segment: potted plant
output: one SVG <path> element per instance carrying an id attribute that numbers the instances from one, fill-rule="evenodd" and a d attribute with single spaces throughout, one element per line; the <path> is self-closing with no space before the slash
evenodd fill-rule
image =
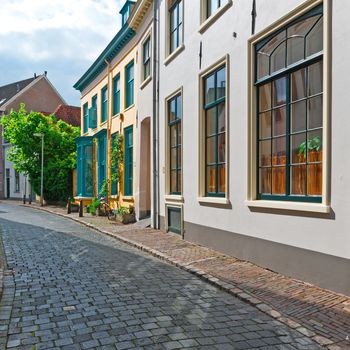
<path id="1" fill-rule="evenodd" d="M 307 193 L 310 195 L 320 195 L 322 192 L 322 140 L 320 136 L 315 136 L 301 143 L 298 148 L 298 161 L 301 163 L 305 163 L 307 159 L 308 164 L 307 169 L 304 167 L 300 167 L 299 171 L 298 182 L 296 187 L 302 189 L 304 186 L 304 182 L 307 176 Z"/>
<path id="2" fill-rule="evenodd" d="M 128 207 L 122 206 L 121 206 L 115 211 L 116 215 L 116 220 L 124 224 L 134 223 L 136 220 L 134 208 L 133 206 Z"/>
<path id="3" fill-rule="evenodd" d="M 92 201 L 92 203 L 86 208 L 88 208 L 88 212 L 92 215 L 95 216 L 98 208 L 100 207 L 100 203 L 101 203 L 99 199 L 98 198 L 94 198 Z"/>

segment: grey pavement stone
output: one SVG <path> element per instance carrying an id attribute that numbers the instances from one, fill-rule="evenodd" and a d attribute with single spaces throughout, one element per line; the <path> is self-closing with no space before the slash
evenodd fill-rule
<path id="1" fill-rule="evenodd" d="M 0 202 L 0 233 L 6 254 L 8 267 L 15 270 L 15 275 L 5 277 L 3 298 L 0 309 L 0 338 L 6 339 L 8 348 L 49 349 L 160 349 L 269 349 L 288 349 L 291 345 L 322 349 L 308 338 L 253 307 L 182 270 L 169 265 L 106 236 L 62 218 L 26 208 L 12 207 Z"/>

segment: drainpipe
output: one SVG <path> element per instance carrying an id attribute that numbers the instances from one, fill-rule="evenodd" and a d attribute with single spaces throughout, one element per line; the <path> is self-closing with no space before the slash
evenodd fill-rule
<path id="1" fill-rule="evenodd" d="M 112 91 L 110 84 L 111 67 L 110 63 L 106 58 L 105 60 L 106 65 L 107 63 L 108 83 L 107 82 L 108 90 L 108 108 L 107 125 L 106 123 L 107 129 L 107 137 L 106 142 L 107 146 L 106 167 L 107 189 L 106 199 L 105 200 L 108 205 L 109 201 L 110 185 L 111 184 L 110 179 L 111 175 L 110 170 L 110 155 L 111 147 L 110 143 L 111 137 L 111 125 L 112 121 L 111 120 L 112 113 L 111 102 L 112 100 L 111 95 Z"/>
<path id="2" fill-rule="evenodd" d="M 153 150 L 153 163 L 152 161 L 153 169 L 153 227 L 159 230 L 159 162 L 158 155 L 159 153 L 158 134 L 159 98 L 159 93 L 158 62 L 159 64 L 158 55 L 158 10 L 157 12 L 158 4 L 158 0 L 154 0 L 153 3 L 153 116 L 152 120 Z"/>

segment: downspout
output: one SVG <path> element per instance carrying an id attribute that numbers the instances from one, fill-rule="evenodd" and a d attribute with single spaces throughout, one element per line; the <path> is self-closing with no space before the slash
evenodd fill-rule
<path id="1" fill-rule="evenodd" d="M 111 124 L 112 108 L 111 104 L 112 100 L 112 90 L 110 84 L 111 80 L 110 77 L 111 71 L 111 67 L 110 62 L 106 59 L 105 60 L 106 65 L 107 63 L 108 84 L 107 82 L 108 90 L 108 108 L 107 125 L 106 123 L 107 129 L 107 137 L 106 142 L 107 146 L 106 165 L 106 171 L 107 189 L 106 198 L 105 200 L 108 205 L 109 202 L 109 194 L 111 191 L 111 180 L 110 182 L 111 174 L 110 164 L 111 144 Z"/>
<path id="2" fill-rule="evenodd" d="M 153 3 L 153 116 L 152 120 L 153 152 L 153 163 L 152 161 L 153 169 L 153 227 L 158 230 L 159 228 L 159 173 L 158 144 L 158 126 L 159 104 L 158 105 L 159 97 L 159 89 L 158 66 L 158 14 L 157 10 L 158 6 L 158 0 L 154 0 Z"/>

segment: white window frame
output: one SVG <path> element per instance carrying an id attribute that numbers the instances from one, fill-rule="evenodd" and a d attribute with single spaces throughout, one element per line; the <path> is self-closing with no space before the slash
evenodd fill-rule
<path id="1" fill-rule="evenodd" d="M 152 79 L 152 71 L 153 63 L 152 65 L 153 51 L 152 30 L 151 28 L 145 36 L 141 43 L 140 49 L 141 51 L 141 62 L 142 66 L 140 70 L 141 74 L 140 79 L 141 83 L 140 85 L 140 89 L 143 89 Z M 144 44 L 145 44 L 148 39 L 150 42 L 150 73 L 148 77 L 144 79 Z"/>
<path id="2" fill-rule="evenodd" d="M 170 52 L 170 22 L 171 24 L 170 17 L 170 0 L 166 0 L 165 3 L 165 29 L 166 27 L 165 33 L 165 56 L 164 65 L 167 65 L 177 57 L 185 48 L 184 42 L 185 24 L 185 4 L 186 4 L 185 0 L 181 0 L 182 2 L 182 37 L 181 44 L 172 52 Z"/>
<path id="3" fill-rule="evenodd" d="M 207 0 L 200 0 L 200 24 L 199 33 L 203 33 L 215 22 L 232 6 L 233 2 L 232 0 L 221 0 L 226 3 L 224 3 L 217 9 L 208 17 L 207 16 Z"/>
<path id="4" fill-rule="evenodd" d="M 311 212 L 316 212 L 326 214 L 330 213 L 331 209 L 330 204 L 330 176 L 331 166 L 330 162 L 331 118 L 331 61 L 330 57 L 331 51 L 331 0 L 311 0 L 305 2 L 259 33 L 248 40 L 248 145 L 248 183 L 246 205 L 251 208 L 264 208 Z M 255 70 L 255 45 L 263 39 L 314 8 L 323 3 L 324 9 L 323 62 L 323 97 L 323 156 L 322 203 L 295 202 L 289 201 L 257 200 L 257 169 L 256 160 L 257 156 L 256 147 L 257 134 L 256 125 L 256 113 L 257 107 L 256 103 Z"/>

